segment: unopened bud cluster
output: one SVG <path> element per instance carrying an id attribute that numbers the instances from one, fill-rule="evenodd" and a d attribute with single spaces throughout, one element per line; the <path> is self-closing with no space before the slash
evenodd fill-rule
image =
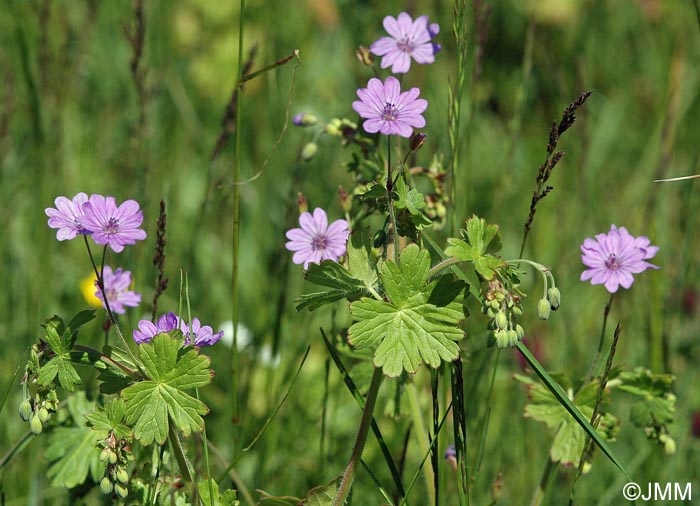
<path id="1" fill-rule="evenodd" d="M 24 421 L 29 423 L 31 432 L 35 435 L 41 434 L 44 424 L 49 421 L 52 413 L 55 413 L 58 407 L 58 399 L 54 390 L 50 390 L 46 392 L 37 392 L 33 400 L 26 398 L 21 401 L 19 408 L 19 415 Z"/>
<path id="2" fill-rule="evenodd" d="M 39 350 L 37 345 L 34 345 L 30 352 L 30 357 L 28 365 L 23 381 L 25 388 L 25 395 L 20 404 L 18 411 L 22 420 L 29 423 L 31 432 L 35 435 L 41 434 L 45 424 L 49 421 L 51 415 L 57 411 L 59 403 L 56 392 L 50 385 L 49 387 L 43 386 L 38 389 L 32 398 L 27 392 L 28 391 L 27 384 L 31 382 L 35 383 L 35 376 L 34 371 L 39 370 Z"/>
<path id="3" fill-rule="evenodd" d="M 561 294 L 558 288 L 554 287 L 550 287 L 547 291 L 546 297 L 539 300 L 537 308 L 537 314 L 539 319 L 544 320 L 548 319 L 552 310 L 556 311 L 559 307 L 561 302 Z"/>
<path id="4" fill-rule="evenodd" d="M 487 327 L 491 332 L 490 338 L 499 348 L 512 347 L 518 342 L 522 340 L 525 334 L 523 327 L 518 322 L 518 318 L 522 315 L 521 294 L 514 290 L 507 290 L 499 280 L 494 280 L 489 283 L 489 289 L 484 295 L 482 301 L 482 312 L 488 316 L 490 320 Z"/>
<path id="5" fill-rule="evenodd" d="M 99 444 L 102 449 L 100 456 L 100 461 L 106 465 L 105 473 L 100 483 L 100 489 L 103 494 L 108 495 L 115 495 L 123 499 L 127 497 L 129 477 L 127 470 L 128 461 L 133 459 L 131 452 L 127 449 L 128 442 L 123 439 L 117 439 L 112 432 L 108 437 Z"/>

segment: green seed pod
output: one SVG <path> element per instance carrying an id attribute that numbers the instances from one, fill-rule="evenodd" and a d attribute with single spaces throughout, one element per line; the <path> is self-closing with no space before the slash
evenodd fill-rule
<path id="1" fill-rule="evenodd" d="M 118 456 L 116 452 L 110 450 L 109 455 L 109 463 L 113 465 L 116 464 L 117 460 L 118 460 Z"/>
<path id="2" fill-rule="evenodd" d="M 30 425 L 30 429 L 31 431 L 34 435 L 38 435 L 42 432 L 43 428 L 42 422 L 41 421 L 37 415 L 31 417 Z"/>
<path id="3" fill-rule="evenodd" d="M 511 329 L 507 331 L 508 337 L 508 345 L 512 347 L 516 345 L 519 339 L 518 340 L 518 335 L 516 331 Z"/>
<path id="4" fill-rule="evenodd" d="M 537 310 L 537 314 L 539 319 L 543 320 L 547 320 L 549 318 L 551 310 L 550 302 L 546 299 L 541 299 L 538 303 Z"/>
<path id="5" fill-rule="evenodd" d="M 38 411 L 37 415 L 41 422 L 44 423 L 48 421 L 50 417 L 50 413 L 49 412 L 46 408 L 42 406 Z"/>
<path id="6" fill-rule="evenodd" d="M 119 483 L 116 483 L 114 487 L 115 491 L 120 498 L 126 498 L 128 494 L 128 488 L 123 485 Z"/>
<path id="7" fill-rule="evenodd" d="M 19 409 L 19 414 L 23 421 L 27 422 L 31 419 L 32 407 L 30 402 L 28 399 L 24 399 L 20 404 Z"/>
<path id="8" fill-rule="evenodd" d="M 499 311 L 496 315 L 495 320 L 496 326 L 497 326 L 499 330 L 504 330 L 507 328 L 508 324 L 508 319 L 504 311 Z"/>
<path id="9" fill-rule="evenodd" d="M 505 348 L 509 346 L 509 339 L 508 332 L 504 330 L 500 330 L 495 332 L 496 343 L 499 348 Z"/>
<path id="10" fill-rule="evenodd" d="M 306 144 L 302 150 L 301 155 L 302 160 L 307 161 L 311 160 L 316 154 L 318 150 L 317 143 L 311 142 Z"/>
<path id="11" fill-rule="evenodd" d="M 124 484 L 128 483 L 129 479 L 128 473 L 126 471 L 123 467 L 119 467 L 117 470 L 116 474 L 116 478 L 120 483 Z"/>
<path id="12" fill-rule="evenodd" d="M 100 484 L 100 488 L 101 492 L 105 495 L 109 495 L 112 493 L 113 489 L 113 485 L 109 478 L 105 477 L 101 480 Z"/>
<path id="13" fill-rule="evenodd" d="M 516 316 L 522 316 L 523 312 L 522 313 L 522 308 L 518 305 L 514 305 L 512 309 L 513 314 Z"/>
<path id="14" fill-rule="evenodd" d="M 497 298 L 489 301 L 489 305 L 492 309 L 496 310 L 500 309 L 500 302 Z"/>
<path id="15" fill-rule="evenodd" d="M 496 317 L 497 313 L 492 307 L 489 307 L 486 312 L 487 316 L 491 319 L 493 319 Z"/>
<path id="16" fill-rule="evenodd" d="M 548 288 L 547 294 L 552 310 L 556 310 L 559 308 L 561 301 L 561 294 L 558 288 L 554 287 Z"/>
<path id="17" fill-rule="evenodd" d="M 106 463 L 109 459 L 109 457 L 111 450 L 107 448 L 106 448 L 102 450 L 100 456 L 100 461 L 104 463 Z"/>
<path id="18" fill-rule="evenodd" d="M 520 341 L 524 338 L 525 334 L 523 327 L 519 324 L 517 324 L 515 328 L 515 331 L 517 335 L 518 339 L 518 341 Z"/>

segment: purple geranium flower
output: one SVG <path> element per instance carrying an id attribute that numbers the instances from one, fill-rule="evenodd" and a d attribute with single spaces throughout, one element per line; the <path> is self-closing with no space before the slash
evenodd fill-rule
<path id="1" fill-rule="evenodd" d="M 620 285 L 627 289 L 634 283 L 633 274 L 638 274 L 649 268 L 659 269 L 658 267 L 646 261 L 654 257 L 659 248 L 650 244 L 650 240 L 646 236 L 634 237 L 623 227 L 619 228 L 612 224 L 609 233 L 596 235 L 594 239 L 587 237 L 581 247 L 583 264 L 589 268 L 581 274 L 581 281 L 590 280 L 592 284 L 604 284 L 609 293 L 615 293 Z"/>
<path id="2" fill-rule="evenodd" d="M 401 92 L 399 80 L 390 75 L 383 84 L 378 78 L 369 79 L 367 88 L 361 88 L 356 91 L 360 100 L 352 102 L 353 109 L 362 117 L 367 119 L 362 126 L 369 133 L 381 132 L 386 135 L 398 134 L 403 137 L 411 137 L 414 128 L 423 128 L 426 123 L 422 115 L 428 105 L 428 100 L 417 98 L 421 90 L 415 87 L 406 92 Z"/>
<path id="3" fill-rule="evenodd" d="M 143 223 L 143 214 L 135 200 L 127 200 L 118 207 L 114 197 L 105 197 L 101 195 L 93 194 L 86 203 L 82 205 L 84 216 L 78 218 L 84 228 L 93 231 L 92 237 L 97 244 L 108 245 L 117 253 L 122 251 L 125 245 L 133 245 L 138 240 L 146 239 L 146 232 L 138 227 Z"/>
<path id="4" fill-rule="evenodd" d="M 60 196 L 55 199 L 55 204 L 56 208 L 46 208 L 45 213 L 49 217 L 48 224 L 50 228 L 58 229 L 56 237 L 60 241 L 69 240 L 74 238 L 79 234 L 88 234 L 92 233 L 81 224 L 81 219 L 84 215 L 82 205 L 89 199 L 85 193 L 80 192 L 70 200 L 64 196 Z"/>
<path id="5" fill-rule="evenodd" d="M 328 225 L 327 213 L 322 208 L 316 208 L 313 213 L 305 212 L 300 215 L 299 222 L 302 227 L 288 230 L 285 236 L 290 240 L 284 245 L 288 250 L 294 251 L 293 262 L 297 264 L 304 264 L 304 269 L 307 269 L 310 263 L 318 263 L 322 260 L 332 260 L 336 262 L 346 251 L 346 244 L 350 232 L 347 221 L 339 219 Z"/>
<path id="6" fill-rule="evenodd" d="M 115 313 L 124 314 L 125 310 L 124 306 L 135 307 L 139 305 L 141 301 L 141 295 L 129 289 L 132 281 L 131 272 L 118 268 L 114 271 L 108 266 L 104 266 L 103 277 L 104 290 L 111 310 Z M 106 308 L 101 291 L 98 286 L 94 295 L 103 302 L 103 306 Z"/>
<path id="7" fill-rule="evenodd" d="M 209 346 L 215 344 L 223 336 L 224 332 L 222 331 L 214 334 L 211 326 L 202 326 L 198 318 L 194 317 L 186 335 L 185 344 L 187 345 L 191 344 L 190 338 L 193 337 L 195 346 Z"/>
<path id="8" fill-rule="evenodd" d="M 179 328 L 184 334 L 187 330 L 187 327 L 182 319 L 181 319 L 172 311 L 161 316 L 156 324 L 154 324 L 148 320 L 140 320 L 138 324 L 139 330 L 133 330 L 133 339 L 139 344 L 149 342 L 152 338 L 161 333 L 165 333 Z"/>
<path id="9" fill-rule="evenodd" d="M 371 53 L 382 57 L 381 68 L 392 66 L 392 73 L 405 73 L 410 69 L 411 57 L 421 64 L 434 63 L 434 56 L 442 47 L 438 44 L 431 43 L 431 39 L 439 33 L 439 24 L 429 24 L 428 16 L 420 16 L 414 21 L 407 13 L 403 12 L 396 17 L 386 16 L 383 22 L 384 27 L 390 36 L 380 38 L 370 46 Z"/>
<path id="10" fill-rule="evenodd" d="M 155 325 L 148 320 L 141 320 L 138 324 L 139 329 L 133 331 L 133 338 L 139 345 L 149 341 L 158 334 L 165 333 L 178 329 L 182 332 L 185 339 L 185 345 L 191 344 L 190 335 L 190 329 L 187 324 L 173 312 L 162 315 Z M 224 331 L 214 334 L 211 326 L 202 326 L 198 318 L 194 317 L 192 323 L 191 328 L 191 332 L 194 337 L 194 344 L 197 346 L 207 346 L 215 344 L 223 335 Z"/>

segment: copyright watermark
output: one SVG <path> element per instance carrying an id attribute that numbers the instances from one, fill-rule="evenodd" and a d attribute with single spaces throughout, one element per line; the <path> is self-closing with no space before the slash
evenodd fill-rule
<path id="1" fill-rule="evenodd" d="M 625 499 L 632 501 L 640 499 L 644 501 L 688 501 L 692 500 L 692 483 L 668 482 L 664 483 L 654 482 L 647 483 L 645 488 L 634 482 L 627 482 L 622 489 L 622 494 Z"/>

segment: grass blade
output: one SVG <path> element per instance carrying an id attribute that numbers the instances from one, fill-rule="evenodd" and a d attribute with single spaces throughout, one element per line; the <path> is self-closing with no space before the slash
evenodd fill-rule
<path id="1" fill-rule="evenodd" d="M 561 404 L 570 414 L 614 465 L 632 482 L 632 478 L 611 447 L 605 442 L 589 422 L 568 397 L 561 387 L 546 371 L 522 342 L 518 342 L 516 346 L 526 360 L 544 384 Z"/>

